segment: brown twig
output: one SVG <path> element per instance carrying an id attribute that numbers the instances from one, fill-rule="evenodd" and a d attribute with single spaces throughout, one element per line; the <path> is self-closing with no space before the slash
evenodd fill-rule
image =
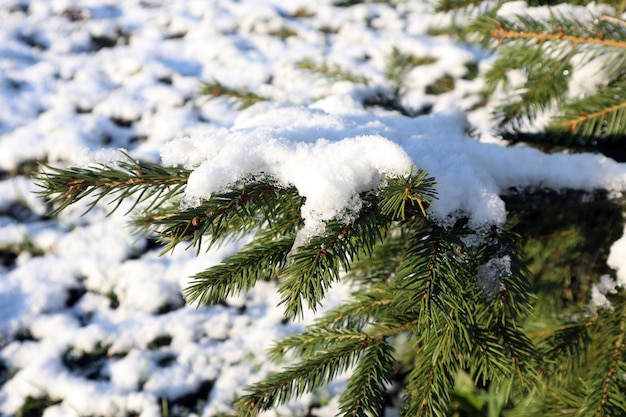
<path id="1" fill-rule="evenodd" d="M 626 41 L 622 41 L 609 39 L 589 37 L 581 37 L 572 35 L 568 35 L 562 32 L 554 34 L 549 33 L 523 32 L 512 30 L 507 30 L 499 23 L 498 28 L 494 29 L 490 32 L 491 36 L 498 39 L 499 44 L 503 43 L 506 39 L 533 39 L 538 42 L 551 41 L 564 41 L 571 42 L 574 48 L 575 47 L 580 44 L 592 44 L 626 49 Z"/>
<path id="2" fill-rule="evenodd" d="M 561 125 L 569 128 L 571 132 L 575 132 L 579 124 L 587 121 L 597 117 L 601 117 L 606 118 L 608 114 L 618 111 L 622 109 L 626 109 L 626 101 L 623 102 L 597 112 L 583 114 L 577 118 L 572 120 L 562 121 Z"/>

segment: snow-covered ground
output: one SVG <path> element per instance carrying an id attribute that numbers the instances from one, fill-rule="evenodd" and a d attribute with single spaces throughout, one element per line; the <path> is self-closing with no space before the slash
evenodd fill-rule
<path id="1" fill-rule="evenodd" d="M 62 165 L 114 160 L 113 149 L 124 148 L 137 158 L 195 167 L 185 199 L 189 205 L 243 176 L 262 171 L 296 187 L 308 199 L 303 211 L 307 233 L 316 233 L 323 221 L 358 207 L 357 192 L 376 187 L 384 174 L 406 172 L 414 164 L 437 178 L 439 198 L 429 213 L 443 222 L 462 211 L 476 227 L 505 221 L 506 213 L 499 195 L 510 187 L 536 186 L 619 192 L 626 190 L 626 166 L 597 155 L 546 155 L 526 147 L 504 148 L 490 132 L 489 107 L 478 107 L 482 80 L 469 76 L 471 67 L 488 65 L 491 57 L 476 47 L 459 44 L 449 37 L 428 35 L 428 27 L 444 27 L 451 17 L 433 14 L 430 1 L 398 1 L 395 7 L 380 2 L 338 7 L 337 1 L 283 0 L 0 0 L 0 415 L 13 415 L 27 404 L 46 404 L 44 416 L 93 416 L 230 415 L 232 399 L 247 385 L 276 368 L 264 354 L 274 339 L 299 329 L 305 322 L 285 325 L 273 285 L 262 282 L 249 294 L 210 308 L 186 308 L 180 293 L 191 276 L 237 250 L 236 243 L 202 255 L 180 249 L 162 258 L 151 240 L 134 235 L 121 209 L 107 217 L 106 207 L 100 207 L 81 217 L 85 205 L 69 208 L 56 219 L 49 219 L 28 175 L 37 160 Z M 424 116 L 411 118 L 365 104 L 397 87 L 384 75 L 393 50 L 428 59 L 428 64 L 414 67 L 404 78 L 402 106 Z M 340 383 L 267 415 L 304 415 L 316 403 L 315 416 L 332 415 Z M 198 95 L 202 81 L 250 90 L 270 100 L 241 111 L 236 100 Z M 615 245 L 610 261 L 622 283 L 626 283 L 624 240 Z M 429 88 L 444 75 L 451 77 L 455 88 L 437 95 Z M 340 286 L 329 293 L 328 306 L 338 303 L 348 290 Z M 327 77 L 306 68 L 303 62 L 330 69 Z M 470 123 L 481 139 L 467 137 L 465 127 Z"/>

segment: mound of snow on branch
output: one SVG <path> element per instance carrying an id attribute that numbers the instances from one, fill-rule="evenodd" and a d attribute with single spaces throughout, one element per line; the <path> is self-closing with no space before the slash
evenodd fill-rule
<path id="1" fill-rule="evenodd" d="M 294 186 L 306 200 L 301 213 L 305 221 L 305 236 L 322 232 L 324 222 L 333 219 L 347 220 L 360 209 L 359 193 L 379 188 L 386 176 L 407 174 L 413 169 L 424 169 L 436 178 L 438 198 L 429 209 L 431 217 L 445 224 L 453 221 L 460 215 L 469 216 L 471 226 L 477 229 L 490 225 L 502 225 L 506 220 L 506 208 L 501 196 L 512 187 L 547 187 L 558 191 L 565 188 L 592 191 L 598 189 L 616 192 L 626 189 L 626 166 L 603 156 L 590 154 L 546 154 L 528 147 L 505 147 L 472 139 L 464 133 L 466 122 L 464 113 L 458 111 L 437 113 L 418 118 L 368 112 L 357 101 L 346 95 L 336 95 L 308 106 L 259 104 L 242 113 L 230 129 L 222 128 L 168 142 L 161 151 L 165 165 L 182 165 L 194 169 L 188 183 L 184 203 L 190 207 L 242 180 L 262 176 L 269 176 L 283 186 Z"/>

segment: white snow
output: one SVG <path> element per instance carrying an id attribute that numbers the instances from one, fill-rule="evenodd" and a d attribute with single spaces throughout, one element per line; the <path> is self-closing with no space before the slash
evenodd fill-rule
<path id="1" fill-rule="evenodd" d="M 486 298 L 494 298 L 505 286 L 503 281 L 511 276 L 511 261 L 510 256 L 506 255 L 505 256 L 491 259 L 484 264 L 478 267 L 476 279 L 479 287 Z"/>
<path id="2" fill-rule="evenodd" d="M 295 186 L 306 200 L 301 213 L 306 225 L 303 232 L 305 238 L 322 231 L 324 221 L 339 217 L 347 219 L 360 208 L 358 194 L 378 187 L 385 176 L 406 173 L 411 169 L 411 161 L 401 148 L 378 133 L 388 128 L 377 121 L 369 121 L 361 108 L 356 118 L 348 118 L 341 115 L 331 115 L 318 108 L 309 109 L 289 106 L 276 108 L 270 104 L 270 109 L 262 112 L 253 108 L 253 115 L 243 114 L 229 131 L 221 132 L 217 135 L 204 135 L 170 142 L 161 155 L 165 164 L 190 165 L 188 155 L 192 155 L 197 166 L 189 179 L 185 195 L 185 204 L 193 205 L 241 179 L 257 177 L 263 174 L 275 180 L 284 187 Z"/>
<path id="3" fill-rule="evenodd" d="M 83 215 L 85 203 L 68 208 L 57 220 L 43 217 L 47 209 L 34 193 L 37 189 L 23 172 L 35 160 L 63 166 L 117 162 L 125 148 L 133 157 L 194 168 L 183 201 L 189 206 L 242 180 L 269 175 L 278 185 L 295 187 L 307 199 L 301 213 L 306 225 L 300 240 L 320 232 L 328 219 L 349 220 L 360 207 L 359 193 L 380 187 L 386 175 L 404 174 L 417 167 L 436 177 L 438 198 L 429 209 L 429 216 L 445 224 L 464 214 L 476 230 L 507 221 L 502 195 L 512 188 L 538 187 L 554 189 L 605 190 L 618 196 L 626 190 L 626 165 L 595 154 L 546 154 L 524 146 L 504 147 L 493 134 L 489 108 L 467 111 L 480 100 L 481 80 L 462 80 L 469 62 L 488 67 L 492 58 L 479 49 L 427 34 L 429 23 L 442 28 L 450 17 L 433 14 L 431 1 L 404 2 L 395 8 L 383 3 L 366 3 L 347 8 L 333 6 L 334 1 L 234 0 L 124 0 L 0 0 L 0 249 L 24 248 L 14 262 L 0 268 L 0 417 L 16 414 L 28 396 L 45 396 L 60 402 L 45 409 L 45 417 L 137 414 L 146 417 L 161 416 L 163 400 L 176 407 L 176 401 L 210 383 L 209 394 L 188 411 L 207 417 L 231 411 L 233 398 L 247 385 L 277 368 L 264 353 L 275 339 L 297 330 L 315 318 L 310 313 L 302 323 L 284 324 L 274 283 L 261 282 L 251 292 L 210 308 L 183 307 L 181 292 L 191 276 L 237 251 L 239 242 L 199 255 L 179 248 L 165 257 L 129 229 L 123 208 L 107 217 L 106 206 Z M 402 104 L 411 109 L 433 108 L 429 115 L 412 118 L 361 103 L 391 86 L 384 76 L 386 62 L 394 47 L 406 53 L 437 58 L 433 64 L 413 68 L 407 77 Z M 228 86 L 246 88 L 269 99 L 240 112 L 233 99 L 199 97 L 200 83 L 216 80 Z M 603 304 L 602 295 L 626 283 L 626 237 L 612 247 L 609 265 L 616 270 L 617 282 L 605 276 L 591 294 L 596 304 Z M 268 415 L 304 414 L 318 394 L 329 402 L 315 412 L 321 416 L 334 415 L 343 380 L 326 392 L 309 396 Z M 303 60 L 342 69 L 368 80 L 368 85 L 324 77 L 297 65 Z M 500 288 L 497 276 L 507 273 L 507 259 L 501 258 L 483 268 L 486 294 Z M 425 87 L 446 73 L 456 78 L 456 89 L 438 96 L 426 94 Z M 100 352 L 90 376 L 68 365 L 69 359 Z M 575 94 L 586 94 L 594 65 L 575 75 Z M 328 295 L 327 308 L 342 302 L 350 290 L 337 284 Z M 468 137 L 465 128 L 469 121 L 480 130 L 481 140 Z M 583 14 L 603 12 L 606 6 L 590 5 Z M 506 6 L 509 13 L 526 10 L 518 3 Z M 306 10 L 309 17 L 293 17 Z"/>
<path id="4" fill-rule="evenodd" d="M 599 307 L 611 307 L 610 302 L 605 295 L 615 292 L 615 287 L 626 287 L 626 227 L 622 237 L 612 244 L 607 262 L 607 265 L 615 270 L 616 278 L 614 279 L 607 275 L 602 275 L 600 281 L 592 286 L 592 292 L 591 301 L 592 305 Z"/>
<path id="5" fill-rule="evenodd" d="M 601 188 L 617 194 L 626 188 L 626 166 L 603 156 L 588 154 L 546 154 L 528 147 L 506 147 L 479 142 L 464 135 L 465 115 L 460 111 L 441 112 L 417 118 L 393 115 L 379 115 L 375 118 L 348 96 L 331 96 L 309 106 L 281 106 L 260 104 L 241 114 L 231 128 L 175 140 L 163 147 L 162 158 L 166 165 L 182 165 L 194 168 L 186 190 L 185 203 L 192 206 L 240 180 L 266 174 L 284 186 L 295 186 L 307 199 L 301 213 L 306 223 L 305 234 L 319 233 L 326 219 L 348 217 L 359 208 L 358 193 L 379 187 L 385 175 L 406 174 L 414 167 L 425 169 L 436 178 L 438 197 L 431 208 L 431 215 L 444 222 L 452 216 L 462 213 L 469 216 L 473 227 L 505 223 L 506 211 L 501 196 L 511 187 L 546 187 L 556 190 L 568 188 L 591 191 Z M 340 112 L 333 112 L 338 101 L 342 103 Z"/>

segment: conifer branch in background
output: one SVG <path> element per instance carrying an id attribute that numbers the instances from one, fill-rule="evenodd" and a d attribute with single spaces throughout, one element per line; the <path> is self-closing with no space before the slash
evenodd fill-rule
<path id="1" fill-rule="evenodd" d="M 497 29 L 491 29 L 490 36 L 495 39 L 501 44 L 508 40 L 515 39 L 520 39 L 531 40 L 538 43 L 549 41 L 556 42 L 568 42 L 572 49 L 585 44 L 616 48 L 626 49 L 626 40 L 616 39 L 607 39 L 605 33 L 606 30 L 613 32 L 615 28 L 609 28 L 605 25 L 596 27 L 594 31 L 585 30 L 585 25 L 579 22 L 573 27 L 571 23 L 564 20 L 551 22 L 550 26 L 543 25 L 537 21 L 533 21 L 529 19 L 525 19 L 524 24 L 533 29 L 532 31 L 523 31 L 523 27 L 516 27 L 508 21 L 502 20 L 496 20 Z M 566 32 L 566 28 L 574 29 Z M 566 24 L 569 26 L 561 26 L 561 24 Z M 504 27 L 511 27 L 511 30 Z M 612 23 L 616 21 L 608 20 Z"/>
<path id="2" fill-rule="evenodd" d="M 368 85 L 370 81 L 365 77 L 341 68 L 337 65 L 330 65 L 325 62 L 318 64 L 310 59 L 305 59 L 297 62 L 297 68 L 314 73 L 320 74 L 333 80 L 338 80 L 354 82 L 354 83 Z"/>
<path id="3" fill-rule="evenodd" d="M 550 19 L 543 21 L 521 14 L 514 19 L 506 19 L 498 16 L 496 8 L 476 19 L 469 30 L 479 34 L 484 44 L 498 52 L 498 59 L 484 76 L 492 93 L 498 87 L 509 88 L 509 74 L 520 69 L 527 77 L 525 84 L 516 87 L 520 94 L 513 95 L 498 108 L 502 128 L 517 131 L 527 120 L 534 121 L 541 113 L 556 113 L 547 127 L 547 132 L 555 132 L 554 138 L 560 138 L 568 143 L 576 142 L 586 144 L 617 141 L 624 137 L 626 130 L 626 101 L 624 93 L 626 78 L 626 27 L 621 19 L 609 16 L 594 19 L 592 23 L 584 23 L 572 16 L 553 13 Z M 595 87 L 595 92 L 573 97 L 570 90 L 571 75 L 593 61 L 601 63 L 602 78 Z"/>
<path id="4" fill-rule="evenodd" d="M 440 12 L 447 13 L 460 11 L 464 11 L 468 9 L 472 9 L 481 5 L 482 0 L 444 0 L 436 3 L 436 10 Z"/>
<path id="5" fill-rule="evenodd" d="M 556 132 L 563 131 L 574 133 L 585 138 L 616 138 L 623 137 L 626 131 L 626 94 L 626 76 L 625 78 L 606 86 L 600 93 L 586 96 L 575 103 L 568 103 L 562 107 L 562 114 L 554 118 L 551 128 Z"/>
<path id="6" fill-rule="evenodd" d="M 239 109 L 242 110 L 258 102 L 269 100 L 268 99 L 244 88 L 236 88 L 227 86 L 217 81 L 210 82 L 206 82 L 201 85 L 199 92 L 200 95 L 205 95 L 213 97 L 211 98 L 223 97 L 230 98 L 240 102 Z"/>
<path id="7" fill-rule="evenodd" d="M 385 76 L 393 85 L 394 90 L 393 94 L 398 97 L 406 93 L 405 86 L 407 77 L 412 69 L 419 66 L 432 64 L 438 60 L 431 56 L 425 56 L 419 57 L 402 51 L 397 47 L 393 47 L 391 53 L 387 59 L 385 71 Z"/>

